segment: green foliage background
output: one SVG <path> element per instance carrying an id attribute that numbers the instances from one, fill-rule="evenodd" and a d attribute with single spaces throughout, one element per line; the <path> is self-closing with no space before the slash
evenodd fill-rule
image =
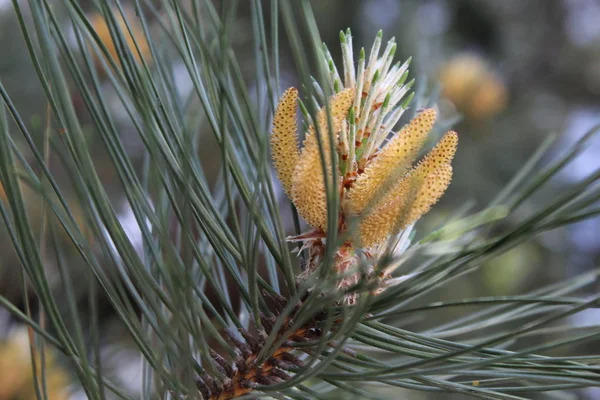
<path id="1" fill-rule="evenodd" d="M 598 148 L 595 127 L 581 125 L 581 112 L 597 123 L 599 76 L 593 72 L 600 58 L 600 37 L 578 42 L 568 35 L 576 12 L 560 1 L 314 1 L 166 1 L 100 2 L 16 0 L 0 16 L 0 42 L 5 56 L 0 59 L 0 179 L 4 187 L 0 303 L 15 324 L 26 323 L 37 331 L 37 352 L 61 352 L 60 365 L 73 373 L 73 393 L 90 398 L 162 398 L 199 395 L 194 380 L 197 375 L 220 376 L 208 354 L 211 347 L 233 354 L 234 348 L 223 336 L 224 329 L 260 325 L 259 312 L 269 312 L 262 295 L 263 289 L 298 300 L 310 287 L 294 285 L 300 264 L 284 237 L 296 231 L 298 222 L 271 175 L 268 143 L 271 114 L 280 93 L 291 84 L 312 91 L 311 77 L 322 83 L 326 74 L 319 60 L 322 41 L 337 55 L 340 29 L 352 28 L 355 43 L 368 48 L 378 29 L 399 40 L 398 60 L 413 57 L 411 73 L 417 81 L 412 111 L 437 101 L 444 117 L 437 133 L 452 125 L 461 137 L 454 182 L 441 203 L 420 223 L 400 272 L 415 275 L 375 299 L 365 295 L 355 308 L 329 307 L 341 295 L 333 293 L 334 278 L 315 282 L 331 296 L 310 296 L 295 318 L 301 323 L 320 309 L 328 310 L 326 328 L 343 315 L 344 325 L 321 338 L 314 353 L 290 381 L 259 389 L 276 398 L 421 398 L 595 398 L 589 387 L 598 386 L 598 319 L 581 328 L 573 317 L 597 308 L 598 240 L 599 163 L 588 153 Z M 487 121 L 461 120 L 453 106 L 438 96 L 437 73 L 449 57 L 466 49 L 480 53 L 504 79 L 510 97 L 506 111 Z M 115 18 L 131 6 L 152 48 L 152 62 L 137 63 Z M 117 44 L 119 61 L 104 58 L 106 75 L 95 69 L 93 53 L 108 54 L 106 46 L 91 30 L 86 16 L 94 10 L 106 16 Z M 132 383 L 124 377 L 132 368 L 140 373 Z M 278 343 L 269 337 L 262 356 Z M 345 345 L 359 354 L 353 358 L 342 351 Z M 44 384 L 38 385 L 38 397 L 45 398 Z M 44 365 L 34 373 L 42 378 L 46 373 Z"/>

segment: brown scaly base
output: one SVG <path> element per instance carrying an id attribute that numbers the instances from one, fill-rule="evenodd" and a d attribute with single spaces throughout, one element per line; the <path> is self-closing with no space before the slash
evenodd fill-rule
<path id="1" fill-rule="evenodd" d="M 326 318 L 326 314 L 318 314 L 300 328 L 288 335 L 282 345 L 278 348 L 261 364 L 257 364 L 257 357 L 264 345 L 266 337 L 270 334 L 273 329 L 276 317 L 268 317 L 260 315 L 261 322 L 266 331 L 253 334 L 245 330 L 238 331 L 245 340 L 240 340 L 233 330 L 225 332 L 227 338 L 236 348 L 237 356 L 232 363 L 215 352 L 211 351 L 211 355 L 217 367 L 226 378 L 222 381 L 218 381 L 207 375 L 202 376 L 197 378 L 197 388 L 204 399 L 213 400 L 228 400 L 244 395 L 254 390 L 259 385 L 266 386 L 288 380 L 292 377 L 288 373 L 303 365 L 302 361 L 292 353 L 300 350 L 294 348 L 295 344 L 316 340 L 324 334 L 319 325 Z M 264 298 L 272 303 L 272 310 L 275 315 L 279 315 L 287 304 L 288 300 L 282 296 L 264 292 Z M 303 303 L 299 302 L 277 333 L 277 340 L 282 339 L 284 334 L 294 323 L 293 318 Z M 301 352 L 310 353 L 311 348 L 302 348 Z"/>

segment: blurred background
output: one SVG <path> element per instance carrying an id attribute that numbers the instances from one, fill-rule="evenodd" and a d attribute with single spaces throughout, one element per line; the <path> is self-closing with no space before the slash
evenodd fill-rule
<path id="1" fill-rule="evenodd" d="M 398 43 L 397 60 L 405 60 L 412 55 L 411 74 L 428 94 L 441 96 L 438 105 L 443 118 L 456 121 L 454 128 L 461 136 L 453 183 L 442 200 L 417 227 L 420 232 L 436 229 L 451 213 L 462 207 L 475 211 L 485 208 L 489 203 L 549 135 L 559 135 L 558 144 L 552 148 L 546 163 L 600 122 L 600 0 L 314 0 L 313 7 L 324 40 L 335 59 L 340 59 L 339 31 L 350 27 L 354 37 L 355 55 L 362 46 L 368 51 L 377 32 L 382 28 L 384 42 L 395 36 Z M 445 289 L 444 293 L 433 292 L 428 301 L 475 296 L 523 293 L 542 284 L 556 281 L 598 266 L 600 258 L 600 219 L 596 218 L 538 236 L 486 264 L 477 272 Z M 25 47 L 16 17 L 8 0 L 0 0 L 0 79 L 33 132 L 42 138 L 46 101 Z M 0 308 L 0 400 L 34 399 L 31 372 L 31 362 L 26 329 Z M 107 375 L 122 385 L 134 396 L 139 388 L 139 355 L 107 302 L 100 304 L 102 354 Z M 28 307 L 35 313 L 35 302 L 27 303 L 27 286 L 21 279 L 19 263 L 2 224 L 0 231 L 0 294 L 24 310 Z M 534 209 L 572 183 L 585 177 L 600 165 L 600 139 L 600 135 L 591 146 L 547 188 L 541 197 L 530 200 L 524 209 Z M 249 87 L 253 88 L 255 65 L 251 35 L 250 2 L 241 2 L 234 41 Z M 86 399 L 67 363 L 57 354 L 50 359 L 49 399 Z M 99 153 L 96 162 L 126 231 L 134 243 L 142 244 L 131 210 L 126 207 L 109 162 Z M 114 111 L 125 144 L 133 161 L 139 164 L 143 148 L 122 110 L 115 107 Z M 88 275 L 78 271 L 76 250 L 66 235 L 59 232 L 55 246 L 61 246 L 72 280 Z M 281 44 L 282 88 L 298 84 L 283 30 Z M 111 45 L 105 26 L 88 1 L 80 1 L 98 32 Z M 570 318 L 573 326 L 600 324 L 600 312 L 587 311 Z M 190 90 L 189 76 L 177 73 L 182 66 L 175 63 L 172 71 L 182 96 Z M 214 157 L 209 139 L 199 151 L 203 163 L 210 173 Z M 90 117 L 81 106 L 81 117 L 92 147 L 96 139 Z M 573 392 L 573 399 L 599 399 L 600 390 L 588 389 Z M 457 398 L 461 396 L 433 396 L 425 393 L 407 392 L 398 397 L 408 399 Z M 47 258 L 47 272 L 50 282 L 57 281 L 60 273 L 52 256 Z M 31 215 L 39 214 L 41 200 L 33 194 L 27 197 Z M 68 180 L 68 172 L 56 168 L 55 175 Z M 82 282 L 81 300 L 86 303 L 87 284 Z M 116 96 L 107 83 L 105 96 Z M 439 318 L 451 320 L 455 315 L 446 313 Z M 73 100 L 76 107 L 80 99 L 74 91 Z M 214 1 L 219 7 L 227 5 L 227 1 Z M 427 327 L 427 322 L 421 321 L 419 327 Z"/>

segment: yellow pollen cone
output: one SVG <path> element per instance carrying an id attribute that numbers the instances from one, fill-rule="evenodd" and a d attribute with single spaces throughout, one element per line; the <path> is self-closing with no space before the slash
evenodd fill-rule
<path id="1" fill-rule="evenodd" d="M 275 170 L 284 190 L 289 197 L 291 197 L 292 187 L 292 177 L 300 157 L 300 153 L 298 148 L 297 133 L 296 111 L 298 94 L 297 88 L 289 88 L 283 94 L 276 109 L 273 122 L 273 131 L 271 138 L 272 157 Z"/>
<path id="2" fill-rule="evenodd" d="M 420 218 L 429 211 L 432 206 L 440 199 L 450 184 L 452 177 L 452 168 L 450 164 L 443 164 L 434 171 L 428 174 L 422 184 L 419 192 L 409 211 L 403 214 L 403 218 L 397 221 L 397 232 L 392 232 L 393 235 Z"/>
<path id="3" fill-rule="evenodd" d="M 423 178 L 439 168 L 440 167 L 445 164 L 450 164 L 456 152 L 458 143 L 458 137 L 457 133 L 453 131 L 448 131 L 436 145 L 419 163 L 417 167 L 415 167 L 415 172 L 419 174 Z"/>
<path id="4" fill-rule="evenodd" d="M 299 161 L 293 173 L 292 182 L 292 200 L 302 218 L 313 227 L 326 229 L 327 221 L 327 206 L 324 170 L 328 171 L 328 180 L 331 176 L 330 142 L 326 108 L 319 110 L 317 118 L 323 150 L 327 165 L 322 166 L 316 129 L 313 125 L 309 129 Z M 334 138 L 335 143 L 337 136 L 354 100 L 354 88 L 348 88 L 332 96 L 329 102 L 330 112 Z"/>
<path id="5" fill-rule="evenodd" d="M 398 233 L 426 213 L 441 197 L 450 183 L 452 175 L 452 167 L 448 164 L 444 164 L 423 178 L 418 167 L 410 173 L 393 189 L 393 193 L 388 194 L 376 208 L 366 217 L 361 221 L 359 229 L 359 244 L 364 247 L 370 247 L 382 243 L 390 236 Z"/>
<path id="6" fill-rule="evenodd" d="M 357 247 L 370 247 L 381 243 L 386 240 L 394 229 L 396 219 L 403 217 L 398 213 L 406 212 L 404 209 L 414 201 L 418 188 L 411 187 L 412 181 L 409 179 L 402 179 L 378 204 L 374 209 L 360 221 L 358 232 L 358 240 Z"/>

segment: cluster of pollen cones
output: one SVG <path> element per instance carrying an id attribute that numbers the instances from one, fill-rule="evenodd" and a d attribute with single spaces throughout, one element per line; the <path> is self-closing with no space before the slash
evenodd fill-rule
<path id="1" fill-rule="evenodd" d="M 337 250 L 333 268 L 341 276 L 361 262 L 357 250 L 367 259 L 377 260 L 388 238 L 398 234 L 425 214 L 441 197 L 449 185 L 452 175 L 451 162 L 457 149 L 458 137 L 455 132 L 449 131 L 420 161 L 416 161 L 436 120 L 436 111 L 432 108 L 423 110 L 398 132 L 392 135 L 381 148 L 372 149 L 370 153 L 359 152 L 363 142 L 349 143 L 355 147 L 353 154 L 363 154 L 350 163 L 345 156 L 346 147 L 340 138 L 351 128 L 356 93 L 354 88 L 345 89 L 330 97 L 328 107 L 331 118 L 328 122 L 327 108 L 323 107 L 317 115 L 316 122 L 309 127 L 302 149 L 298 147 L 296 115 L 298 91 L 291 87 L 283 95 L 275 112 L 273 133 L 271 137 L 273 162 L 283 188 L 303 218 L 313 229 L 289 240 L 303 242 L 303 248 L 309 251 L 308 261 L 300 278 L 304 278 L 318 268 L 322 260 L 328 217 L 327 187 L 338 181 L 332 195 L 339 195 L 338 232 L 344 243 Z M 345 290 L 358 282 L 359 274 L 351 275 L 341 280 L 338 287 Z M 372 265 L 367 275 L 374 279 L 382 279 Z M 336 155 L 338 168 L 333 166 L 332 154 Z M 353 303 L 356 296 L 349 295 L 346 302 Z M 331 143 L 336 144 L 335 151 L 331 152 Z M 391 274 L 385 272 L 384 279 L 391 278 Z M 333 174 L 337 174 L 339 179 L 332 179 Z"/>
<path id="2" fill-rule="evenodd" d="M 376 295 L 404 278 L 392 276 L 395 266 L 381 267 L 377 262 L 386 251 L 388 239 L 404 233 L 440 199 L 450 183 L 452 176 L 451 162 L 457 149 L 458 137 L 454 131 L 447 132 L 428 153 L 420 157 L 438 116 L 434 108 L 423 109 L 399 131 L 392 132 L 411 100 L 412 94 L 405 98 L 413 82 L 406 83 L 409 61 L 392 65 L 396 46 L 393 37 L 380 57 L 382 33 L 377 35 L 368 59 L 363 48 L 360 52 L 357 65 L 353 60 L 351 31 L 340 34 L 343 57 L 343 72 L 339 73 L 327 49 L 325 55 L 330 76 L 328 92 L 335 93 L 326 99 L 321 88 L 321 95 L 307 100 L 323 106 L 314 119 L 303 108 L 308 127 L 303 143 L 300 148 L 296 115 L 299 102 L 298 89 L 290 88 L 283 93 L 274 114 L 271 144 L 273 163 L 283 189 L 310 228 L 305 232 L 287 240 L 301 243 L 308 256 L 298 279 L 298 284 L 321 267 L 327 244 L 336 246 L 329 277 L 333 276 L 346 304 L 355 304 L 358 294 L 354 288 L 360 280 L 367 280 L 369 294 Z M 210 355 L 221 375 L 217 378 L 206 375 L 198 377 L 198 389 L 204 399 L 217 400 L 231 399 L 289 379 L 297 368 L 302 366 L 301 356 L 315 350 L 310 343 L 318 343 L 325 334 L 322 327 L 327 313 L 316 312 L 314 318 L 297 326 L 293 320 L 302 303 L 297 304 L 274 332 L 275 321 L 289 301 L 281 296 L 264 292 L 264 298 L 272 304 L 274 316 L 259 315 L 262 326 L 252 330 L 225 331 L 225 336 L 236 349 L 236 358 L 228 360 L 214 352 Z M 339 241 L 334 244 L 325 243 L 330 229 L 336 229 Z M 269 334 L 281 345 L 266 349 Z M 330 213 L 335 213 L 338 222 L 336 226 L 331 226 Z"/>

